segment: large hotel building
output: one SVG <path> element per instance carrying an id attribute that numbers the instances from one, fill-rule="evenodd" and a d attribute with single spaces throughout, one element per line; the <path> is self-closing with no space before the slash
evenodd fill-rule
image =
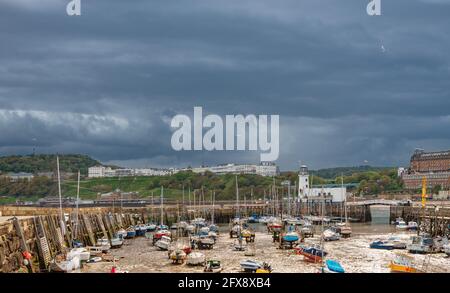
<path id="1" fill-rule="evenodd" d="M 450 151 L 426 152 L 423 150 L 416 150 L 412 156 L 410 162 L 410 168 L 401 174 L 404 183 L 405 189 L 420 189 L 422 185 L 422 179 L 424 176 L 427 180 L 427 184 L 429 188 L 439 185 L 444 189 L 450 188 Z"/>

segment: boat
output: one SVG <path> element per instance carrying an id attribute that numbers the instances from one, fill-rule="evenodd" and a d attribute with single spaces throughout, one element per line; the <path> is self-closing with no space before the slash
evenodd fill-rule
<path id="1" fill-rule="evenodd" d="M 199 235 L 202 236 L 207 236 L 210 230 L 209 231 L 209 227 L 208 227 L 204 226 L 206 227 L 201 227 L 199 231 Z"/>
<path id="2" fill-rule="evenodd" d="M 253 215 L 249 217 L 248 216 L 247 222 L 250 223 L 258 223 L 259 221 L 259 220 L 257 215 Z"/>
<path id="3" fill-rule="evenodd" d="M 206 226 L 206 220 L 202 218 L 196 218 L 191 221 L 191 224 L 198 227 L 202 227 Z"/>
<path id="4" fill-rule="evenodd" d="M 123 234 L 117 234 L 112 238 L 111 239 L 111 248 L 120 248 L 123 244 L 124 240 L 123 239 Z"/>
<path id="5" fill-rule="evenodd" d="M 407 222 L 401 221 L 400 220 L 396 226 L 396 229 L 401 230 L 406 230 L 408 229 L 408 225 L 405 223 Z"/>
<path id="6" fill-rule="evenodd" d="M 443 244 L 443 249 L 446 255 L 450 257 L 450 244 L 445 244 L 444 246 Z"/>
<path id="7" fill-rule="evenodd" d="M 310 247 L 297 247 L 293 250 L 297 253 L 295 254 L 303 255 L 306 261 L 315 263 L 322 262 L 322 258 L 329 254 L 322 249 L 317 247 L 312 246 Z"/>
<path id="8" fill-rule="evenodd" d="M 257 262 L 259 261 L 249 260 L 243 260 L 245 261 L 241 261 L 240 264 L 241 267 L 244 272 L 256 272 L 259 270 L 263 270 L 266 272 L 270 272 L 272 271 L 271 267 L 268 263 L 262 262 L 264 263 Z M 261 273 L 263 272 L 261 271 L 260 271 Z"/>
<path id="9" fill-rule="evenodd" d="M 206 263 L 204 270 L 204 272 L 215 273 L 220 273 L 223 269 L 219 260 L 208 260 Z"/>
<path id="10" fill-rule="evenodd" d="M 234 224 L 231 229 L 230 232 L 230 238 L 233 238 L 235 235 L 235 237 L 239 237 L 240 232 L 241 228 L 239 224 Z"/>
<path id="11" fill-rule="evenodd" d="M 70 251 L 67 255 L 67 259 L 70 260 L 76 258 L 74 257 L 78 257 L 80 260 L 81 261 L 88 261 L 90 258 L 90 254 L 89 250 L 83 247 L 77 247 L 79 248 L 74 248 L 70 250 Z"/>
<path id="12" fill-rule="evenodd" d="M 375 249 L 381 249 L 390 250 L 394 249 L 394 245 L 390 242 L 386 240 L 377 240 L 370 243 L 370 248 Z"/>
<path id="13" fill-rule="evenodd" d="M 283 237 L 283 241 L 290 242 L 295 242 L 299 240 L 299 236 L 297 232 L 293 231 L 291 232 L 286 233 Z"/>
<path id="14" fill-rule="evenodd" d="M 153 238 L 154 240 L 158 240 L 162 238 L 164 236 L 166 236 L 170 238 L 172 233 L 168 230 L 158 230 L 157 232 L 153 234 Z"/>
<path id="15" fill-rule="evenodd" d="M 408 226 L 407 228 L 408 230 L 417 231 L 418 229 L 418 223 L 413 221 L 409 221 L 411 222 L 408 222 Z"/>
<path id="16" fill-rule="evenodd" d="M 128 234 L 126 230 L 124 229 L 119 229 L 117 232 L 118 237 L 122 237 L 122 239 L 123 239 L 127 238 L 127 234 Z"/>
<path id="17" fill-rule="evenodd" d="M 395 236 L 392 236 L 387 239 L 387 241 L 391 244 L 392 244 L 394 249 L 406 249 L 407 245 L 407 243 L 399 237 Z"/>
<path id="18" fill-rule="evenodd" d="M 159 248 L 161 250 L 168 250 L 169 246 L 171 242 L 171 238 L 167 236 L 162 236 L 159 240 L 155 242 L 155 246 Z"/>
<path id="19" fill-rule="evenodd" d="M 389 267 L 391 272 L 394 273 L 415 273 L 420 272 L 414 267 L 413 263 L 413 259 L 412 257 L 405 254 L 396 254 L 396 256 L 394 260 L 390 262 Z"/>
<path id="20" fill-rule="evenodd" d="M 215 243 L 214 239 L 207 237 L 199 237 L 198 242 L 197 240 L 197 245 L 199 249 L 211 249 Z"/>
<path id="21" fill-rule="evenodd" d="M 186 252 L 182 249 L 180 248 L 178 248 L 174 250 L 169 254 L 169 257 L 175 265 L 176 264 L 180 264 L 184 262 L 187 257 L 187 256 Z"/>
<path id="22" fill-rule="evenodd" d="M 169 230 L 169 227 L 167 225 L 161 224 L 157 226 L 156 229 L 157 231 L 164 230 Z"/>
<path id="23" fill-rule="evenodd" d="M 218 233 L 219 231 L 219 227 L 217 225 L 213 224 L 212 223 L 209 227 L 209 231 L 212 232 Z"/>
<path id="24" fill-rule="evenodd" d="M 173 230 L 177 230 L 178 228 L 178 227 L 177 223 L 175 223 L 171 225 L 170 229 Z"/>
<path id="25" fill-rule="evenodd" d="M 60 273 L 64 273 L 79 269 L 80 269 L 81 263 L 80 264 L 80 259 L 78 256 L 74 256 L 72 259 L 68 260 L 63 260 L 59 261 L 55 260 L 49 263 L 49 271 L 51 272 Z"/>
<path id="26" fill-rule="evenodd" d="M 191 234 L 195 232 L 195 226 L 191 224 L 188 224 L 185 229 L 189 234 Z"/>
<path id="27" fill-rule="evenodd" d="M 158 225 L 150 223 L 146 225 L 146 231 L 149 232 L 154 232 L 156 230 L 157 226 Z"/>
<path id="28" fill-rule="evenodd" d="M 397 225 L 401 222 L 404 222 L 403 218 L 399 217 L 397 218 L 396 219 L 396 220 L 392 222 L 393 225 Z"/>
<path id="29" fill-rule="evenodd" d="M 96 245 L 96 247 L 100 248 L 102 252 L 106 253 L 111 247 L 111 245 L 108 238 L 106 237 L 101 237 L 103 238 L 98 239 Z"/>
<path id="30" fill-rule="evenodd" d="M 276 221 L 269 222 L 267 225 L 267 228 L 269 233 L 276 232 L 281 232 L 282 228 L 282 223 L 276 220 Z"/>
<path id="31" fill-rule="evenodd" d="M 241 238 L 234 240 L 233 246 L 232 246 L 234 250 L 239 251 L 245 251 L 247 248 L 247 246 L 243 240 L 242 242 L 242 238 Z"/>
<path id="32" fill-rule="evenodd" d="M 306 225 L 305 225 L 300 228 L 300 232 L 302 236 L 302 237 L 306 238 L 307 237 L 313 237 L 314 235 L 314 227 L 310 224 Z"/>
<path id="33" fill-rule="evenodd" d="M 340 234 L 335 231 L 334 229 L 330 228 L 328 229 L 326 229 L 323 233 L 323 240 L 326 241 L 335 241 L 340 239 Z"/>
<path id="34" fill-rule="evenodd" d="M 188 265 L 195 266 L 200 265 L 204 265 L 205 263 L 205 256 L 203 253 L 197 252 L 192 252 L 187 256 L 186 263 Z"/>
<path id="35" fill-rule="evenodd" d="M 328 260 L 325 261 L 325 265 L 321 270 L 322 273 L 345 273 L 345 271 L 338 261 L 328 259 Z"/>
<path id="36" fill-rule="evenodd" d="M 432 238 L 424 236 L 414 236 L 412 237 L 412 241 L 411 243 L 407 245 L 407 250 L 412 253 L 428 253 L 432 252 L 433 246 L 434 243 Z"/>
<path id="37" fill-rule="evenodd" d="M 131 227 L 127 228 L 126 233 L 127 231 L 127 235 L 126 238 L 134 238 L 136 235 L 136 231 L 134 227 L 130 226 Z"/>

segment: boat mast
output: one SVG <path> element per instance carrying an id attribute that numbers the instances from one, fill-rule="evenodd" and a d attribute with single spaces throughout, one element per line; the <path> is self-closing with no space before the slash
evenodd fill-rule
<path id="1" fill-rule="evenodd" d="M 60 227 L 62 236 L 66 235 L 65 234 L 64 223 L 64 218 L 62 207 L 62 197 L 60 180 L 60 176 L 59 161 L 59 156 L 57 156 L 57 170 L 58 188 L 59 199 L 60 217 Z"/>
<path id="2" fill-rule="evenodd" d="M 80 172 L 78 169 L 77 191 L 76 206 L 76 217 L 75 221 L 74 234 L 72 238 L 77 238 L 78 236 L 78 231 L 79 219 L 78 221 L 79 213 L 79 202 L 80 184 Z"/>
<path id="3" fill-rule="evenodd" d="M 239 201 L 239 190 L 238 186 L 237 175 L 235 176 L 236 190 L 236 217 L 239 218 L 240 218 Z"/>
<path id="4" fill-rule="evenodd" d="M 347 206 L 346 204 L 347 198 L 345 193 L 344 192 L 344 187 L 343 178 L 343 174 L 341 177 L 341 185 L 344 198 L 344 206 L 345 222 L 347 225 L 348 221 Z"/>
<path id="5" fill-rule="evenodd" d="M 160 208 L 161 206 L 160 224 L 162 227 L 163 223 L 163 186 L 161 186 L 161 196 L 160 201 L 161 199 L 161 203 Z"/>
<path id="6" fill-rule="evenodd" d="M 211 223 L 214 224 L 215 208 L 215 189 L 212 193 L 212 208 L 211 219 Z"/>

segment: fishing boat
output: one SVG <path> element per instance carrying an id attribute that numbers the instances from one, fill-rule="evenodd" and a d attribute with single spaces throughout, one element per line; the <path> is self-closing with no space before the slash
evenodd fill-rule
<path id="1" fill-rule="evenodd" d="M 107 237 L 103 237 L 99 239 L 98 239 L 96 244 L 97 245 L 95 246 L 100 248 L 102 252 L 106 253 L 111 247 L 111 245 L 108 238 Z"/>
<path id="2" fill-rule="evenodd" d="M 126 233 L 127 231 L 127 235 L 126 238 L 134 238 L 136 235 L 136 231 L 134 227 L 130 226 L 131 227 L 127 228 Z"/>
<path id="3" fill-rule="evenodd" d="M 204 272 L 215 273 L 220 273 L 223 269 L 219 260 L 208 260 L 206 263 L 204 270 Z"/>
<path id="4" fill-rule="evenodd" d="M 328 259 L 328 260 L 325 261 L 325 266 L 321 268 L 321 272 L 324 273 L 345 273 L 345 271 L 344 269 L 338 261 Z"/>
<path id="5" fill-rule="evenodd" d="M 312 225 L 308 224 L 309 225 L 305 225 L 300 228 L 300 232 L 302 236 L 302 237 L 306 238 L 307 237 L 313 237 L 314 235 L 314 227 Z"/>
<path id="6" fill-rule="evenodd" d="M 408 226 L 405 221 L 399 221 L 397 225 L 396 224 L 396 229 L 401 230 L 407 230 L 408 228 Z"/>
<path id="7" fill-rule="evenodd" d="M 167 236 L 162 236 L 159 240 L 155 242 L 155 246 L 159 248 L 161 250 L 168 250 L 169 247 L 171 242 L 171 238 Z"/>
<path id="8" fill-rule="evenodd" d="M 418 227 L 418 223 L 413 221 L 410 221 L 409 223 L 408 221 L 408 225 L 407 229 L 413 231 L 417 231 Z"/>
<path id="9" fill-rule="evenodd" d="M 187 256 L 186 263 L 187 265 L 196 266 L 205 264 L 205 256 L 203 253 L 197 252 L 192 252 Z"/>
<path id="10" fill-rule="evenodd" d="M 375 249 L 379 249 L 390 250 L 394 249 L 394 245 L 390 242 L 386 240 L 377 240 L 370 243 L 370 248 Z"/>
<path id="11" fill-rule="evenodd" d="M 154 232 L 156 230 L 157 226 L 157 225 L 152 223 L 148 223 L 146 226 L 146 231 L 149 232 Z"/>
<path id="12" fill-rule="evenodd" d="M 412 257 L 405 254 L 396 254 L 394 260 L 390 262 L 389 267 L 391 272 L 394 273 L 415 273 L 419 272 L 417 268 L 414 267 L 413 263 L 413 259 Z"/>
<path id="13" fill-rule="evenodd" d="M 249 217 L 248 216 L 247 222 L 250 223 L 258 223 L 259 221 L 259 220 L 257 215 L 253 215 Z"/>
<path id="14" fill-rule="evenodd" d="M 191 224 L 198 227 L 202 227 L 206 226 L 206 220 L 202 218 L 196 218 L 191 221 Z"/>
<path id="15" fill-rule="evenodd" d="M 407 245 L 407 250 L 412 253 L 423 253 L 423 254 L 432 252 L 433 246 L 434 243 L 432 238 L 424 236 L 414 236 L 412 237 L 412 241 L 411 243 Z"/>

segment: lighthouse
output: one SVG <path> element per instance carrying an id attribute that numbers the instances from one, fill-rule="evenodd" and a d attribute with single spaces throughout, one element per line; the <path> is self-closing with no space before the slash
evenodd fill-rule
<path id="1" fill-rule="evenodd" d="M 307 197 L 310 189 L 309 178 L 308 167 L 305 165 L 300 166 L 299 177 L 298 196 L 300 201 L 306 197 Z"/>

